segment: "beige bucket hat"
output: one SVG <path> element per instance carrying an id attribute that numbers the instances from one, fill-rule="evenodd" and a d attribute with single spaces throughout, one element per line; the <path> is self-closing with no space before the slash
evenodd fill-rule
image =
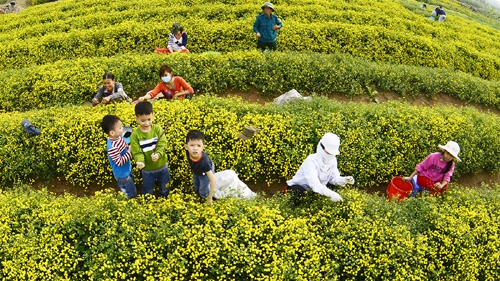
<path id="1" fill-rule="evenodd" d="M 247 140 L 251 138 L 259 132 L 260 131 L 256 128 L 252 126 L 246 126 L 238 136 L 240 139 Z"/>
<path id="2" fill-rule="evenodd" d="M 272 3 L 270 2 L 265 2 L 262 6 L 261 8 L 264 9 L 266 7 L 270 8 L 274 13 L 274 8 Z"/>

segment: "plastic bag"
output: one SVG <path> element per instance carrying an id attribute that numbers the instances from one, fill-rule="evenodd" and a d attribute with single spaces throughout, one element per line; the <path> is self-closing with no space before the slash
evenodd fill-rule
<path id="1" fill-rule="evenodd" d="M 300 99 L 308 99 L 311 97 L 303 97 L 297 90 L 293 89 L 289 91 L 276 98 L 274 101 L 275 104 L 279 105 L 283 105 L 288 102 L 293 100 Z"/>
<path id="2" fill-rule="evenodd" d="M 229 198 L 250 199 L 254 198 L 258 195 L 250 189 L 246 184 L 241 181 L 235 171 L 231 170 L 226 170 L 219 172 L 215 173 L 216 181 L 216 189 L 214 195 L 217 199 Z"/>

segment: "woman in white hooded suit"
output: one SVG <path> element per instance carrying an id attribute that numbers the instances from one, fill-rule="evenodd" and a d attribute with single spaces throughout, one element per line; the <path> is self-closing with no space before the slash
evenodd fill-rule
<path id="1" fill-rule="evenodd" d="M 339 148 L 340 146 L 340 140 L 338 136 L 332 133 L 326 133 L 319 142 L 315 153 L 308 156 L 302 164 L 296 174 L 291 180 L 287 181 L 287 185 L 286 189 L 301 192 L 312 190 L 314 192 L 331 198 L 331 200 L 335 202 L 343 200 L 339 194 L 333 191 L 326 186 L 328 184 L 339 185 L 354 184 L 354 178 L 351 176 L 342 177 L 338 169 L 336 155 L 340 154 Z"/>

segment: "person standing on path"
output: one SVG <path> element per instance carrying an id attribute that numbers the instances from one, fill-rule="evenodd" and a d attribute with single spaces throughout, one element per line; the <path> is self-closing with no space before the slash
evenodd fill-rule
<path id="1" fill-rule="evenodd" d="M 257 16 L 253 26 L 253 31 L 258 39 L 257 48 L 265 52 L 266 47 L 271 50 L 276 50 L 276 40 L 278 32 L 276 31 L 282 28 L 282 24 L 279 18 L 274 14 L 273 15 L 274 9 L 273 4 L 269 2 L 265 2 L 262 7 L 263 13 Z"/>

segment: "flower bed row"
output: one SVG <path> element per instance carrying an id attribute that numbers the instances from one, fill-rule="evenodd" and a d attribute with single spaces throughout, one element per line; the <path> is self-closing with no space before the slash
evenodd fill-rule
<path id="1" fill-rule="evenodd" d="M 500 224 L 500 186 L 471 190 L 452 187 L 443 199 L 423 197 L 407 200 L 397 203 L 353 189 L 339 189 L 345 201 L 341 203 L 333 203 L 326 198 L 312 195 L 295 202 L 286 196 L 263 200 L 219 200 L 214 205 L 200 204 L 193 196 L 173 192 L 167 199 L 140 198 L 136 200 L 127 200 L 120 194 L 105 192 L 92 197 L 77 198 L 69 195 L 57 197 L 44 192 L 27 191 L 18 187 L 15 191 L 0 191 L 0 279 L 6 280 L 268 280 L 500 280 L 500 239 L 498 235 Z"/>
<path id="2" fill-rule="evenodd" d="M 244 181 L 272 183 L 291 178 L 307 155 L 314 152 L 318 141 L 325 132 L 332 131 L 339 135 L 342 141 L 339 166 L 342 173 L 356 177 L 358 187 L 366 187 L 386 182 L 393 176 L 410 174 L 416 165 L 430 153 L 438 150 L 437 145 L 454 139 L 461 145 L 460 156 L 463 162 L 457 164 L 455 178 L 465 173 L 500 172 L 500 141 L 497 137 L 500 130 L 499 116 L 481 113 L 474 109 L 443 106 L 430 108 L 413 106 L 396 102 L 377 105 L 373 104 L 338 103 L 322 98 L 316 98 L 284 107 L 269 105 L 263 106 L 245 103 L 238 99 L 225 99 L 210 97 L 199 97 L 192 100 L 182 100 L 171 102 L 159 101 L 154 104 L 156 114 L 154 122 L 162 126 L 172 122 L 167 134 L 168 147 L 167 152 L 174 187 L 183 190 L 191 190 L 191 173 L 185 157 L 183 145 L 187 131 L 198 128 L 207 135 L 206 150 L 213 160 L 218 171 L 232 169 L 238 172 Z M 120 104 L 92 108 L 74 106 L 61 108 L 57 107 L 23 113 L 8 113 L 0 114 L 3 123 L 0 132 L 0 182 L 4 184 L 20 181 L 66 179 L 69 183 L 84 187 L 94 183 L 102 185 L 113 182 L 105 150 L 105 136 L 98 124 L 105 114 L 115 114 L 122 118 L 123 124 L 136 126 L 132 105 Z M 245 125 L 252 125 L 260 129 L 260 134 L 248 141 L 243 141 L 236 137 Z M 25 117 L 43 131 L 40 136 L 30 137 L 24 133 L 20 124 Z M 137 170 L 135 180 L 140 181 Z"/>
<path id="3" fill-rule="evenodd" d="M 444 93 L 468 102 L 500 107 L 500 82 L 483 80 L 466 74 L 447 70 L 370 62 L 362 59 L 340 54 L 296 53 L 277 53 L 266 55 L 256 51 L 249 51 L 216 55 L 212 53 L 194 55 L 177 54 L 167 56 L 158 54 L 142 55 L 124 55 L 107 58 L 97 58 L 62 61 L 42 66 L 0 72 L 0 111 L 21 111 L 63 104 L 80 104 L 91 99 L 102 84 L 102 73 L 110 71 L 114 73 L 117 81 L 123 83 L 126 93 L 135 98 L 142 95 L 157 84 L 159 80 L 157 73 L 161 65 L 167 63 L 173 67 L 175 75 L 180 75 L 188 81 L 198 94 L 219 93 L 229 90 L 246 90 L 250 87 L 256 88 L 261 94 L 274 95 L 288 91 L 294 88 L 307 95 L 314 93 L 323 94 L 339 92 L 349 96 L 371 94 L 371 90 L 393 91 L 403 96 L 412 98 L 423 94 L 432 98 L 438 93 Z"/>
<path id="4" fill-rule="evenodd" d="M 97 3 L 93 0 L 72 2 L 59 6 L 44 7 L 43 11 L 49 14 L 54 13 L 54 18 L 46 18 L 33 27 L 33 21 L 24 19 L 30 17 L 31 10 L 27 11 L 25 17 L 11 17 L 5 28 L 11 27 L 0 38 L 0 51 L 4 56 L 0 63 L 0 69 L 20 68 L 35 65 L 40 65 L 64 59 L 109 56 L 121 53 L 152 53 L 156 47 L 166 47 L 172 21 L 181 21 L 190 35 L 189 49 L 193 52 L 216 51 L 224 52 L 255 49 L 255 36 L 250 30 L 261 3 L 238 4 L 227 10 L 227 3 L 196 3 L 192 8 L 179 4 L 166 7 L 161 3 L 152 1 L 146 5 L 139 1 L 118 2 L 108 7 L 108 3 Z M 500 79 L 500 60 L 497 56 L 500 45 L 497 39 L 499 31 L 457 17 L 448 23 L 439 24 L 429 21 L 422 10 L 409 10 L 390 1 L 371 1 L 364 3 L 340 3 L 330 6 L 328 0 L 310 6 L 291 3 L 282 6 L 279 11 L 285 25 L 278 38 L 279 49 L 285 51 L 311 51 L 325 53 L 342 52 L 366 58 L 372 61 L 455 69 L 487 79 Z M 379 11 L 389 9 L 399 17 L 381 16 Z M 34 16 L 39 13 L 42 9 L 33 9 Z M 305 33 L 310 40 L 302 40 Z"/>

